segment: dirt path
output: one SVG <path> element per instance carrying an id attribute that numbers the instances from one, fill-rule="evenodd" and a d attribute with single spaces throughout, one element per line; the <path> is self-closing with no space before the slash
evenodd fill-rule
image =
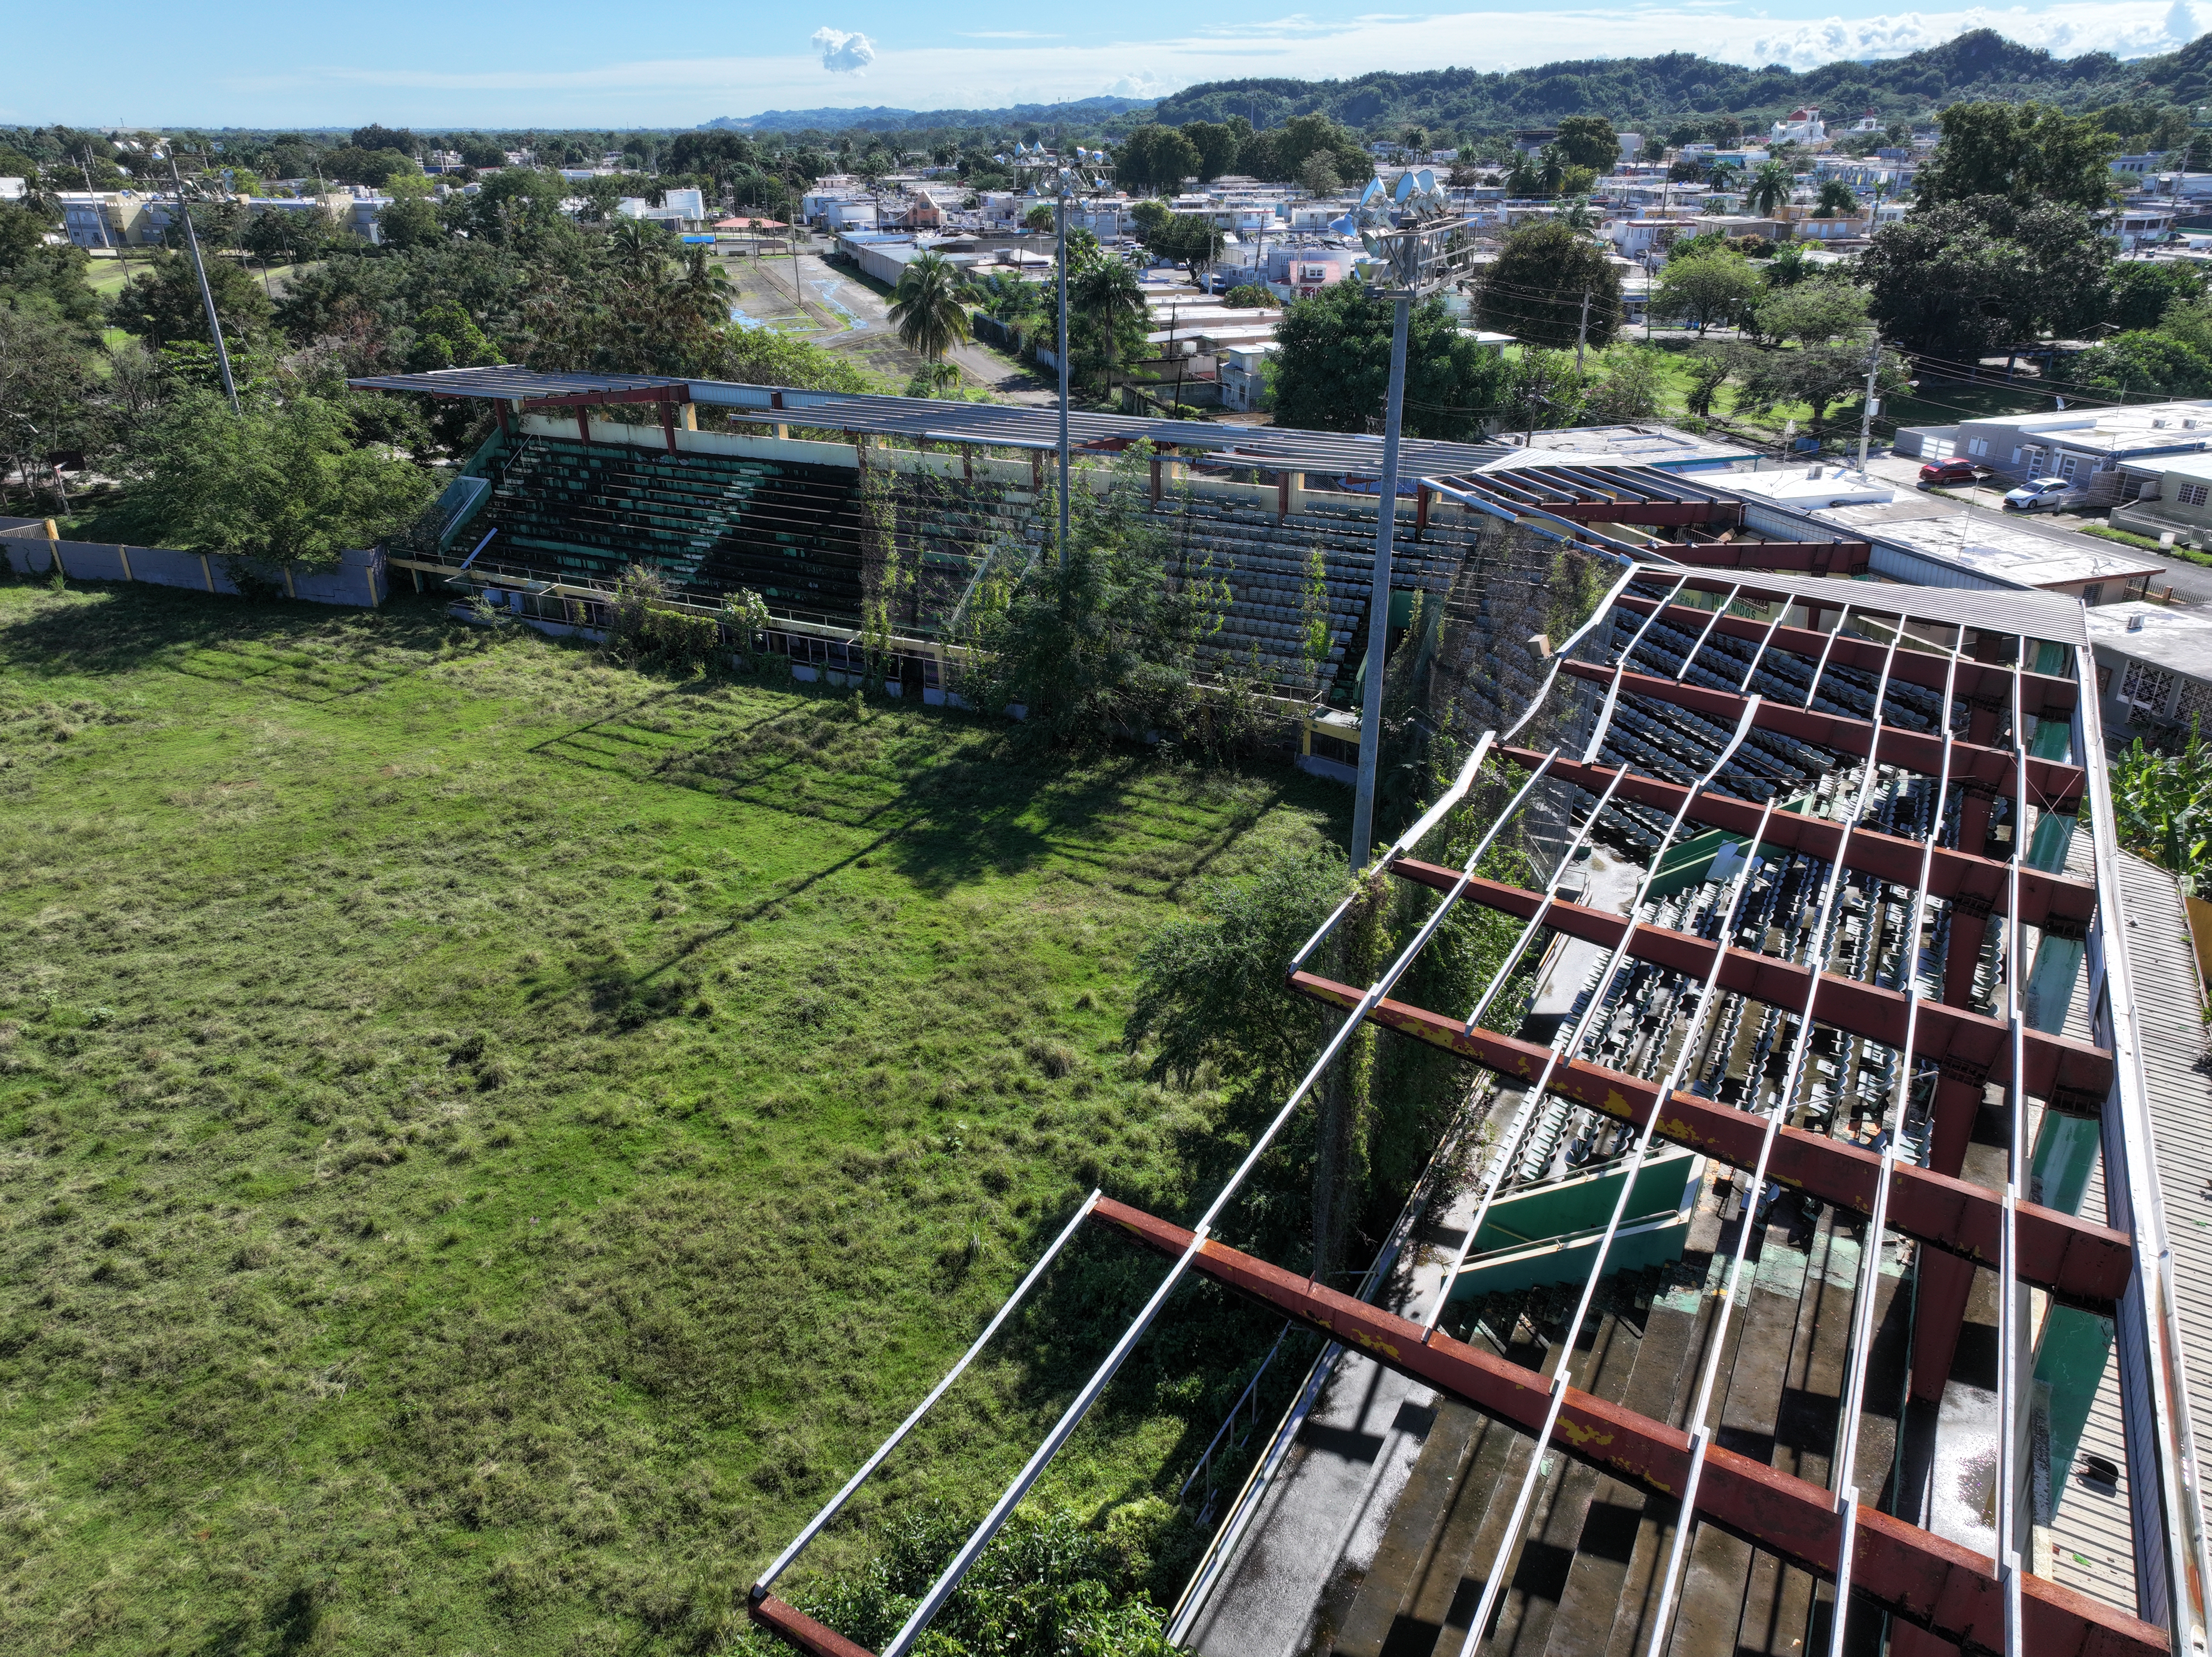
<path id="1" fill-rule="evenodd" d="M 901 343 L 888 315 L 888 300 L 849 268 L 830 264 L 815 252 L 803 250 L 796 256 L 730 259 L 725 263 L 738 292 L 736 307 L 740 322 L 786 331 L 853 359 L 901 389 L 921 365 L 921 358 Z M 1055 391 L 1048 380 L 979 343 L 957 346 L 948 354 L 969 386 L 988 390 L 998 401 L 1050 404 Z"/>

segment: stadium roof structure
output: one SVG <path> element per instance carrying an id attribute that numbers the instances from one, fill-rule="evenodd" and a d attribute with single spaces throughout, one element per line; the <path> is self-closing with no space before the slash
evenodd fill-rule
<path id="1" fill-rule="evenodd" d="M 1378 860 L 1392 877 L 1435 895 L 1417 935 L 1369 984 L 1329 978 L 1328 946 L 1352 897 L 1285 964 L 1292 988 L 1347 1015 L 1204 1212 L 1185 1224 L 1091 1193 L 954 1369 L 757 1580 L 752 1619 L 816 1657 L 865 1657 L 863 1648 L 777 1596 L 776 1581 L 940 1399 L 1083 1228 L 1102 1224 L 1170 1263 L 1149 1299 L 880 1655 L 906 1657 L 995 1533 L 1068 1441 L 1181 1282 L 1206 1278 L 1329 1343 L 1316 1375 L 1352 1364 L 1471 1414 L 1514 1449 L 1450 1497 L 1478 1508 L 1458 1552 L 1430 1538 L 1443 1579 L 1434 1649 L 1474 1654 L 1492 1634 L 1547 1481 L 1577 1463 L 1669 1514 L 1636 1611 L 1652 1654 L 1735 1652 L 1736 1630 L 1682 1617 L 1702 1537 L 1735 1537 L 1808 1584 L 1802 1604 L 1850 1610 L 1781 1630 L 1776 1648 L 2136 1657 L 2203 1649 L 2206 1551 L 2179 1319 L 2153 1144 L 2094 671 L 2079 606 L 2069 600 L 1625 561 L 1592 616 L 1553 656 L 1540 694 L 1510 725 L 1483 733 L 1450 788 Z M 1483 1139 L 1425 1275 L 1395 1308 L 1227 1247 L 1212 1235 L 1243 1186 L 1363 1022 L 1454 1053 L 1488 1078 Z M 2089 1588 L 2034 1571 L 2037 1345 L 2066 1317 L 2111 1320 L 2124 1438 L 2129 1572 Z M 1640 1174 L 1657 1156 L 1692 1153 L 1735 1176 L 1694 1311 L 1699 1331 L 1668 1397 L 1629 1403 L 1598 1375 L 1614 1344 L 1591 1333 Z M 1455 1298 L 1483 1269 L 1477 1241 L 1503 1191 L 1571 1132 L 1620 1191 L 1609 1213 L 1559 1241 L 1574 1308 L 1535 1349 L 1450 1328 Z M 1768 1279 L 1769 1204 L 1783 1191 L 1856 1246 L 1802 1290 L 1826 1323 L 1834 1399 L 1825 1443 L 1761 1451 L 1722 1417 L 1743 1371 L 1794 1361 L 1750 1334 L 1752 1287 Z M 1948 1519 L 1924 1502 L 1967 1326 L 1984 1326 L 1996 1352 L 1986 1514 Z M 1519 940 L 1471 1011 L 1411 1005 L 1393 992 L 1458 905 L 1512 917 Z M 1547 1038 L 1508 988 L 1517 968 L 1577 950 L 1579 991 Z M 1240 1501 L 1188 1591 L 1169 1636 L 1210 1649 L 1194 1608 L 1224 1590 L 1254 1508 Z M 2097 1160 L 2106 1221 L 2081 1214 L 2081 1187 L 2031 1161 L 2052 1138 Z M 1596 842 L 1625 853 L 1635 889 L 1609 906 L 1575 883 Z M 1485 873 L 1488 848 L 1543 820 L 1530 885 Z M 1455 866 L 1419 855 L 1440 822 L 1474 806 L 1480 841 Z M 1894 1371 L 1915 1405 L 1882 1404 L 1870 1383 Z M 1352 1513 L 1308 1529 L 1346 1535 Z"/>

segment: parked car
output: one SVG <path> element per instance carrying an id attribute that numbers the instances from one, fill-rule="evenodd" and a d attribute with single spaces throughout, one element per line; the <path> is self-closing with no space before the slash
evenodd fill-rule
<path id="1" fill-rule="evenodd" d="M 1989 468 L 1960 458 L 1923 464 L 1918 474 L 1918 485 L 1923 488 L 1942 485 L 1971 484 L 1988 476 Z"/>
<path id="2" fill-rule="evenodd" d="M 2062 509 L 2078 504 L 2085 493 L 2069 480 L 2058 477 L 2046 477 L 2030 481 L 2004 495 L 2002 504 L 2006 510 L 2025 512 Z"/>

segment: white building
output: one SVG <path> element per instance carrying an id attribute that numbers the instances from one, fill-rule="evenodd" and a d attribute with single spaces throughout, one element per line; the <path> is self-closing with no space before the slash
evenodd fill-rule
<path id="1" fill-rule="evenodd" d="M 1795 110 L 1788 116 L 1773 123 L 1771 129 L 1769 142 L 1771 145 L 1790 142 L 1804 144 L 1818 143 L 1826 141 L 1826 129 L 1817 108 L 1807 107 Z"/>
<path id="2" fill-rule="evenodd" d="M 1256 411 L 1265 407 L 1265 365 L 1279 348 L 1273 340 L 1230 346 L 1220 352 L 1216 363 L 1222 408 L 1243 411 Z"/>

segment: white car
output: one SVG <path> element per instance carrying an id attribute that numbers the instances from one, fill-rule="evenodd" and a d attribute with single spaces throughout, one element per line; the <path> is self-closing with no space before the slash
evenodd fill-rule
<path id="1" fill-rule="evenodd" d="M 2003 497 L 2002 504 L 2006 510 L 2026 512 L 2060 509 L 2077 504 L 2085 493 L 2071 481 L 2056 476 L 2032 480 L 2008 492 Z"/>

